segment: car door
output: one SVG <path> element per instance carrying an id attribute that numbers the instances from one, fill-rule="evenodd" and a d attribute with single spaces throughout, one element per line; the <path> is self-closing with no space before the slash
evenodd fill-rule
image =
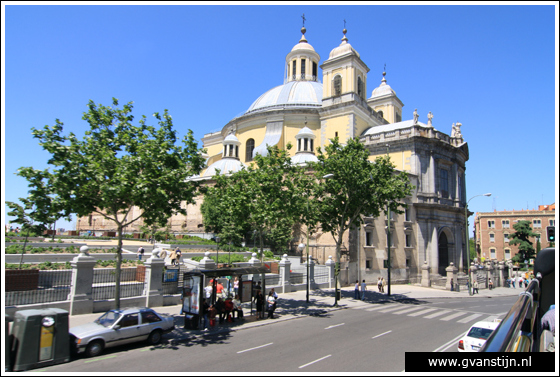
<path id="1" fill-rule="evenodd" d="M 140 332 L 142 340 L 146 340 L 154 328 L 162 328 L 162 319 L 154 312 L 150 310 L 141 312 L 141 319 Z"/>
<path id="2" fill-rule="evenodd" d="M 139 319 L 139 313 L 137 312 L 135 313 L 127 314 L 122 317 L 116 324 L 113 328 L 115 340 L 112 345 L 115 346 L 135 342 L 141 340 L 140 324 Z"/>

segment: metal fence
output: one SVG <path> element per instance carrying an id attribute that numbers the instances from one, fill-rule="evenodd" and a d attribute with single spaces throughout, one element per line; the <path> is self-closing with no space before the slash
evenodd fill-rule
<path id="1" fill-rule="evenodd" d="M 103 268 L 99 269 L 94 269 L 92 293 L 93 300 L 106 300 L 115 298 L 116 269 L 110 268 Z M 137 269 L 137 267 L 130 268 L 121 268 L 120 287 L 120 298 L 142 296 L 144 288 L 145 273 L 145 269 Z"/>
<path id="2" fill-rule="evenodd" d="M 6 270 L 5 289 L 5 306 L 22 305 L 43 303 L 61 301 L 66 301 L 71 290 L 72 270 Z"/>
<path id="3" fill-rule="evenodd" d="M 314 279 L 315 283 L 320 284 L 329 282 L 329 267 L 325 266 L 314 265 Z"/>
<path id="4" fill-rule="evenodd" d="M 181 294 L 183 285 L 183 277 L 184 273 L 188 271 L 188 267 L 182 264 L 178 267 L 164 267 L 163 274 L 162 290 L 162 294 L 166 295 Z"/>

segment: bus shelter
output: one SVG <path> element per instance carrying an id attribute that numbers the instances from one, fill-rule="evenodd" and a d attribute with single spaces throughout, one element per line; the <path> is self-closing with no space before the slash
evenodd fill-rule
<path id="1" fill-rule="evenodd" d="M 238 292 L 240 303 L 251 302 L 251 313 L 253 309 L 252 300 L 255 294 L 255 279 L 247 280 L 243 280 L 243 275 L 261 275 L 261 279 L 262 285 L 261 290 L 265 293 L 265 273 L 270 272 L 269 268 L 265 266 L 257 267 L 231 267 L 215 269 L 198 269 L 183 273 L 183 278 L 182 301 L 183 301 L 182 312 L 185 316 L 185 323 L 187 327 L 198 328 L 201 315 L 202 301 L 205 297 L 205 287 L 212 286 L 212 293 L 209 304 L 213 306 L 218 299 L 217 290 L 217 286 L 218 282 L 223 283 L 224 289 L 227 293 L 223 297 L 233 296 L 233 281 L 236 276 L 239 282 Z"/>

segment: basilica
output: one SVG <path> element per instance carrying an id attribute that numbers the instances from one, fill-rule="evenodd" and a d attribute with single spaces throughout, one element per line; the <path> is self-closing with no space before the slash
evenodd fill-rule
<path id="1" fill-rule="evenodd" d="M 207 150 L 207 167 L 194 179 L 212 183 L 217 170 L 224 174 L 231 174 L 250 164 L 258 153 L 267 154 L 267 145 L 283 148 L 289 143 L 296 146 L 289 151 L 293 164 L 303 164 L 317 160 L 315 149 L 327 145 L 330 139 L 337 137 L 342 141 L 358 137 L 369 151 L 371 162 L 379 155 L 389 155 L 396 169 L 407 172 L 414 189 L 413 194 L 405 199 L 408 209 L 402 214 L 394 214 L 391 219 L 365 217 L 363 226 L 350 232 L 347 236 L 343 249 L 341 279 L 343 283 L 353 282 L 359 278 L 373 283 L 380 276 L 387 278 L 387 230 L 391 231 L 391 280 L 414 283 L 419 282 L 421 272 L 427 268 L 434 277 L 445 274 L 445 269 L 452 262 L 461 271 L 466 264 L 465 219 L 465 164 L 469 157 L 468 146 L 461 135 L 461 123 L 450 125 L 450 135 L 437 130 L 432 125 L 432 113 L 427 114 L 427 123 L 421 123 L 416 109 L 407 112 L 412 118 L 407 120 L 403 112 L 404 104 L 387 81 L 385 71 L 381 76 L 379 85 L 369 93 L 367 89 L 368 67 L 358 52 L 349 42 L 344 28 L 341 43 L 333 48 L 324 62 L 305 37 L 306 29 L 302 27 L 300 41 L 286 54 L 283 84 L 276 86 L 259 96 L 244 113 L 229 121 L 219 132 L 209 133 L 202 138 L 202 147 Z M 169 222 L 170 230 L 177 234 L 204 235 L 204 223 L 199 209 L 203 199 L 199 197 L 196 204 L 186 206 L 187 215 L 174 215 Z M 323 264 L 331 254 L 334 258 L 334 241 L 331 235 L 318 233 L 310 240 L 310 254 Z M 98 231 L 103 230 L 101 217 L 96 222 L 93 216 L 81 218 L 81 230 L 91 228 L 93 222 Z M 140 224 L 126 231 L 137 231 Z"/>

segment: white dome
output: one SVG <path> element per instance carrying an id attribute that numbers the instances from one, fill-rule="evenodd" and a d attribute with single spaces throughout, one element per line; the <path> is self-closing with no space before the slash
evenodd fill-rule
<path id="1" fill-rule="evenodd" d="M 310 81 L 292 81 L 282 85 L 278 86 L 266 92 L 255 101 L 245 113 L 246 114 L 257 111 L 263 111 L 276 108 L 293 107 L 320 107 L 322 104 L 323 87 L 321 83 Z"/>
<path id="2" fill-rule="evenodd" d="M 241 144 L 238 139 L 234 134 L 230 134 L 224 139 L 223 143 L 224 145 L 229 144 L 239 145 Z"/>
<path id="3" fill-rule="evenodd" d="M 210 177 L 216 175 L 216 170 L 219 169 L 221 174 L 227 174 L 227 175 L 235 173 L 241 170 L 245 166 L 242 162 L 235 158 L 228 158 L 226 157 L 222 159 L 215 162 L 204 172 L 203 177 Z"/>
<path id="4" fill-rule="evenodd" d="M 292 165 L 302 165 L 306 164 L 310 162 L 318 162 L 318 158 L 312 153 L 306 152 L 299 152 L 301 153 L 296 153 L 296 155 L 292 157 L 291 156 L 291 161 Z"/>
<path id="5" fill-rule="evenodd" d="M 347 42 L 343 41 L 340 46 L 337 47 L 332 50 L 329 55 L 329 59 L 348 54 L 353 53 L 357 55 L 357 57 L 360 57 L 359 53 Z"/>
<path id="6" fill-rule="evenodd" d="M 383 78 L 379 87 L 375 88 L 372 92 L 372 96 L 369 98 L 378 98 L 388 96 L 396 96 L 395 92 L 386 82 L 385 76 L 386 72 L 383 72 Z"/>
<path id="7" fill-rule="evenodd" d="M 315 135 L 312 131 L 312 130 L 305 126 L 305 127 L 300 130 L 296 136 L 296 139 L 302 138 L 306 138 L 304 137 L 315 139 Z"/>

